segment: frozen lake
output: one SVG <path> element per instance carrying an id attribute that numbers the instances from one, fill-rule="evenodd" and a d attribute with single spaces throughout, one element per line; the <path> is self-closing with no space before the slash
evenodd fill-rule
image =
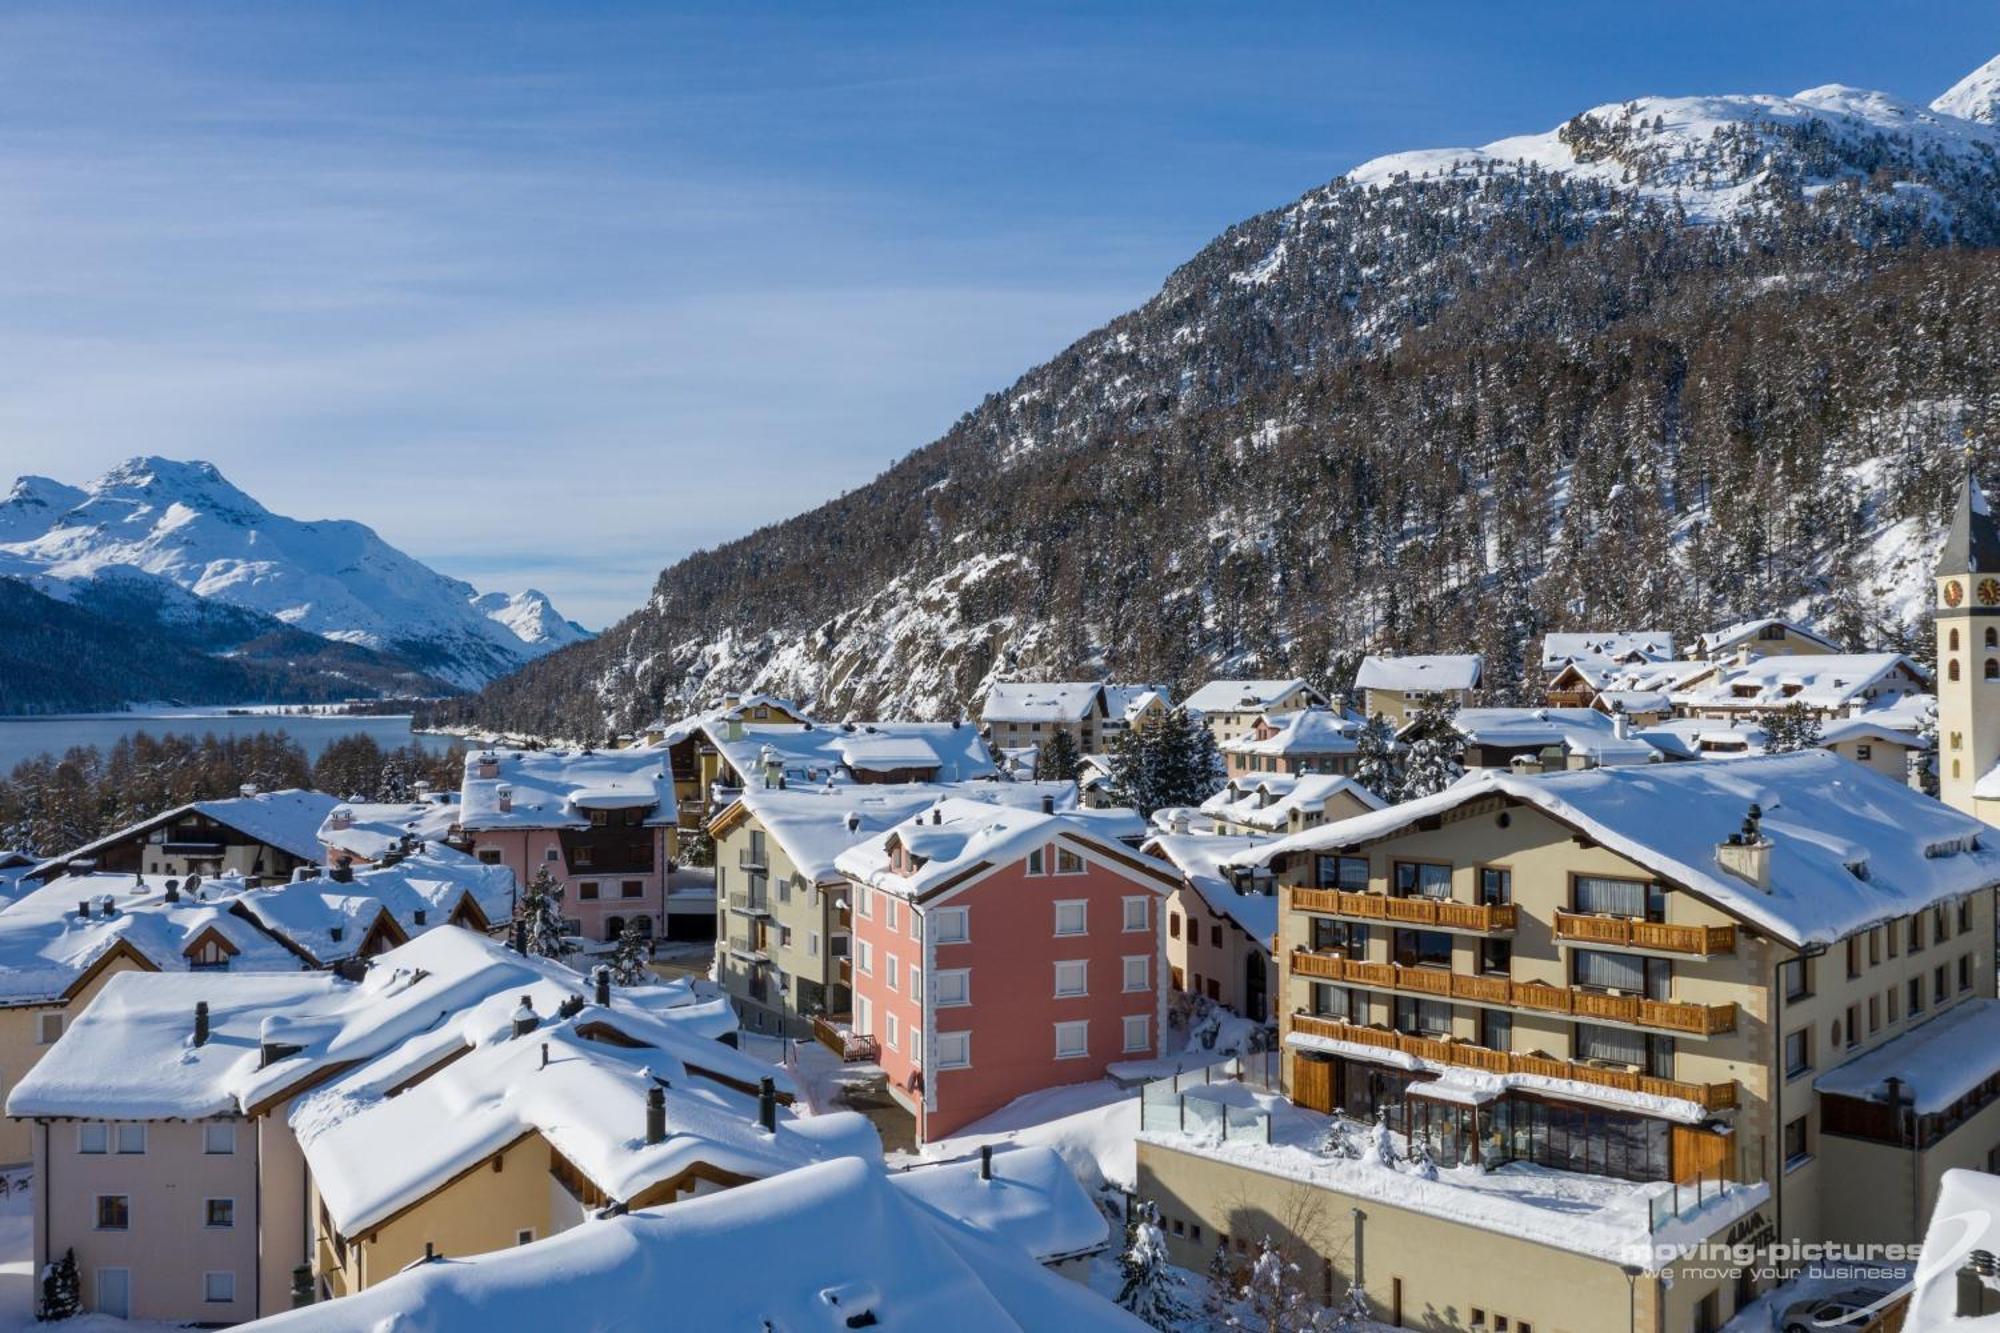
<path id="1" fill-rule="evenodd" d="M 317 757 L 332 741 L 357 733 L 371 736 L 384 748 L 400 747 L 414 740 L 437 752 L 448 748 L 457 737 L 412 732 L 409 716 L 349 716 L 276 712 L 230 713 L 220 709 L 191 709 L 171 711 L 0 718 L 0 775 L 10 772 L 17 763 L 46 751 L 59 756 L 72 745 L 93 745 L 105 752 L 122 737 L 143 731 L 156 735 L 213 733 L 219 737 L 283 730 L 303 748 L 309 760 Z"/>

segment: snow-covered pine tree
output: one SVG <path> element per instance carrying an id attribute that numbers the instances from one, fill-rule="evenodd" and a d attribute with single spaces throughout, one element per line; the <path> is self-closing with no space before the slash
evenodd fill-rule
<path id="1" fill-rule="evenodd" d="M 1362 1154 L 1362 1148 L 1356 1137 L 1352 1125 L 1343 1117 L 1335 1116 L 1321 1133 L 1316 1145 L 1317 1151 L 1324 1156 L 1353 1160 L 1359 1159 Z"/>
<path id="2" fill-rule="evenodd" d="M 533 955 L 560 959 L 573 949 L 564 930 L 562 910 L 564 887 L 544 866 L 538 868 L 535 876 L 522 892 L 516 908 L 515 923 L 524 929 L 527 953 Z"/>
<path id="3" fill-rule="evenodd" d="M 609 966 L 613 982 L 621 986 L 637 986 L 649 979 L 650 939 L 639 927 L 639 916 L 627 918 L 616 940 Z"/>
<path id="4" fill-rule="evenodd" d="M 1443 791 L 1463 775 L 1461 762 L 1464 740 L 1455 727 L 1456 704 L 1430 702 L 1422 706 L 1406 731 L 1407 754 L 1404 769 L 1402 799 L 1411 800 Z"/>
<path id="5" fill-rule="evenodd" d="M 1116 1303 L 1156 1330 L 1175 1330 L 1184 1327 L 1192 1313 L 1178 1293 L 1156 1207 L 1150 1202 L 1143 1203 L 1133 1226 L 1130 1246 L 1120 1259 L 1121 1286 Z"/>
<path id="6" fill-rule="evenodd" d="M 1398 1154 L 1388 1125 L 1386 1108 L 1378 1109 L 1376 1122 L 1370 1132 L 1370 1156 L 1383 1167 L 1394 1170 L 1398 1161 Z"/>
<path id="7" fill-rule="evenodd" d="M 1365 1289 L 1357 1283 L 1350 1286 L 1340 1303 L 1334 1308 L 1330 1328 L 1333 1333 L 1366 1333 L 1373 1328 L 1372 1315 Z"/>
<path id="8" fill-rule="evenodd" d="M 1262 1242 L 1247 1282 L 1240 1292 L 1241 1309 L 1227 1321 L 1230 1327 L 1261 1330 L 1265 1333 L 1292 1333 L 1313 1328 L 1317 1323 L 1298 1278 L 1298 1268 L 1267 1238 Z"/>
<path id="9" fill-rule="evenodd" d="M 1222 1319 L 1228 1303 L 1234 1298 L 1236 1289 L 1233 1264 L 1225 1241 L 1219 1241 L 1207 1266 L 1208 1283 L 1204 1298 L 1204 1311 L 1213 1322 Z"/>
<path id="10" fill-rule="evenodd" d="M 1038 781 L 1075 781 L 1082 766 L 1082 757 L 1073 735 L 1067 729 L 1059 729 L 1037 750 L 1034 775 Z"/>
<path id="11" fill-rule="evenodd" d="M 1818 717 L 1795 701 L 1774 713 L 1768 714 L 1761 720 L 1767 736 L 1766 751 L 1775 754 L 1809 750 L 1819 746 L 1821 738 L 1821 725 Z"/>
<path id="12" fill-rule="evenodd" d="M 37 1318 L 45 1322 L 67 1319 L 82 1313 L 80 1278 L 73 1249 L 66 1249 L 61 1258 L 44 1266 L 41 1282 L 41 1298 Z"/>
<path id="13" fill-rule="evenodd" d="M 1409 1154 L 1409 1161 L 1412 1172 L 1419 1178 L 1425 1180 L 1437 1180 L 1438 1169 L 1427 1140 L 1421 1135 L 1415 1135 L 1412 1141 Z"/>
<path id="14" fill-rule="evenodd" d="M 1396 743 L 1393 730 L 1379 713 L 1372 716 L 1361 726 L 1356 737 L 1357 753 L 1355 780 L 1386 802 L 1395 803 L 1402 799 L 1402 783 L 1396 756 Z"/>

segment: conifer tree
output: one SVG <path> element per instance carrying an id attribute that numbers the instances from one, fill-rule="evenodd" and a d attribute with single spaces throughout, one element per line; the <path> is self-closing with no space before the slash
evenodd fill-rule
<path id="1" fill-rule="evenodd" d="M 566 936 L 562 911 L 565 887 L 554 878 L 545 865 L 538 868 L 534 877 L 521 893 L 515 915 L 515 923 L 524 933 L 527 952 L 532 955 L 560 959 L 574 948 Z"/>
<path id="2" fill-rule="evenodd" d="M 1402 783 L 1396 755 L 1396 742 L 1393 731 L 1385 719 L 1378 713 L 1369 718 L 1361 727 L 1356 737 L 1358 754 L 1355 780 L 1384 801 L 1393 804 L 1402 800 Z"/>
<path id="3" fill-rule="evenodd" d="M 1082 757 L 1073 734 L 1065 728 L 1058 728 L 1050 739 L 1037 750 L 1034 773 L 1036 779 L 1042 781 L 1075 781 L 1082 764 Z"/>
<path id="4" fill-rule="evenodd" d="M 620 986 L 638 986 L 649 979 L 648 961 L 650 956 L 649 939 L 639 928 L 640 917 L 635 915 L 626 919 L 616 940 L 614 950 L 609 964 L 612 980 Z"/>
<path id="5" fill-rule="evenodd" d="M 1821 740 L 1821 725 L 1818 717 L 1794 701 L 1781 710 L 1765 716 L 1762 723 L 1767 735 L 1766 751 L 1773 754 L 1803 751 L 1818 747 Z"/>
<path id="6" fill-rule="evenodd" d="M 1406 757 L 1403 774 L 1402 799 L 1411 800 L 1441 792 L 1456 782 L 1463 772 L 1461 760 L 1465 740 L 1455 728 L 1456 703 L 1428 702 L 1421 707 L 1405 733 Z"/>
<path id="7" fill-rule="evenodd" d="M 44 1266 L 41 1283 L 41 1299 L 37 1318 L 45 1322 L 64 1320 L 82 1313 L 80 1277 L 73 1249 L 66 1249 L 61 1259 Z"/>
<path id="8" fill-rule="evenodd" d="M 1131 1244 L 1119 1260 L 1122 1282 L 1116 1303 L 1153 1328 L 1163 1330 L 1176 1330 L 1185 1326 L 1191 1312 L 1178 1293 L 1168 1258 L 1164 1233 L 1159 1226 L 1157 1208 L 1150 1201 L 1142 1205 L 1132 1228 Z"/>

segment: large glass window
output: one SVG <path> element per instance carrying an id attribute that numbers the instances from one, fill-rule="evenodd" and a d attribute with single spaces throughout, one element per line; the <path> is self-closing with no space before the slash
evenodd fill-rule
<path id="1" fill-rule="evenodd" d="M 1369 869 L 1367 858 L 1358 857 L 1321 855 L 1317 859 L 1318 886 L 1323 889 L 1340 889 L 1352 892 L 1364 892 L 1368 889 Z"/>
<path id="2" fill-rule="evenodd" d="M 1640 881 L 1578 875 L 1573 883 L 1573 906 L 1577 913 L 1620 916 L 1656 921 L 1665 920 L 1665 893 L 1661 886 Z"/>
<path id="3" fill-rule="evenodd" d="M 1316 951 L 1341 951 L 1351 957 L 1360 958 L 1365 957 L 1368 941 L 1368 926 L 1322 917 L 1311 917 L 1311 948 Z"/>
<path id="4" fill-rule="evenodd" d="M 1646 1063 L 1645 1034 L 1600 1025 L 1576 1024 L 1575 1047 L 1578 1059 L 1601 1061 L 1640 1067 Z"/>
<path id="5" fill-rule="evenodd" d="M 1614 990 L 1629 994 L 1642 994 L 1652 999 L 1665 1000 L 1672 996 L 1672 965 L 1669 960 L 1596 950 L 1577 950 L 1573 957 L 1573 983 L 1578 986 L 1602 990 Z"/>
<path id="6" fill-rule="evenodd" d="M 1318 1016 L 1351 1023 L 1365 1022 L 1365 1005 L 1352 989 L 1327 983 L 1315 983 L 1312 988 L 1312 1013 Z"/>
<path id="7" fill-rule="evenodd" d="M 1485 867 L 1480 870 L 1480 902 L 1484 905 L 1505 905 L 1512 903 L 1511 870 L 1494 867 Z"/>
<path id="8" fill-rule="evenodd" d="M 1416 896 L 1438 899 L 1450 898 L 1452 867 L 1440 864 L 1400 862 L 1394 866 L 1394 881 L 1396 895 L 1404 897 Z"/>
<path id="9" fill-rule="evenodd" d="M 1434 1037 L 1448 1037 L 1451 1032 L 1452 1007 L 1449 1002 L 1408 996 L 1398 996 L 1395 1001 L 1395 1028 L 1404 1034 Z"/>
<path id="10" fill-rule="evenodd" d="M 1452 937 L 1445 932 L 1397 929 L 1391 935 L 1393 962 L 1408 967 L 1419 966 L 1450 967 L 1452 958 Z"/>

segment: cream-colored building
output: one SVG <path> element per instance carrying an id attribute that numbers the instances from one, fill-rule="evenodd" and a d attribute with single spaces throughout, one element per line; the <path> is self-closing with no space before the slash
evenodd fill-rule
<path id="1" fill-rule="evenodd" d="M 1938 652 L 1938 766 L 1940 797 L 1949 805 L 1990 823 L 2000 822 L 2000 528 L 1978 483 L 1968 475 L 1962 485 L 1954 516 L 1936 566 L 1934 611 Z"/>
<path id="2" fill-rule="evenodd" d="M 1310 708 L 1327 708 L 1328 698 L 1302 678 L 1278 679 L 1213 680 L 1199 688 L 1185 700 L 1184 706 L 1207 726 L 1218 746 L 1226 749 L 1230 743 L 1251 734 L 1260 718 Z"/>
<path id="3" fill-rule="evenodd" d="M 2000 1138 L 2000 1002 L 1994 1001 L 1994 899 L 2000 856 L 1982 826 L 1902 785 L 1821 750 L 1759 759 L 1602 769 L 1528 777 L 1492 772 L 1438 795 L 1278 841 L 1245 860 L 1276 872 L 1283 886 L 1278 941 L 1285 1089 L 1297 1106 L 1374 1120 L 1427 1143 L 1438 1161 L 1494 1168 L 1518 1161 L 1662 1189 L 1718 1187 L 1736 1201 L 1728 1231 L 1745 1241 L 1916 1239 L 1943 1168 L 1979 1162 Z M 1491 1227 L 1444 1212 L 1443 1223 L 1411 1227 L 1408 1251 L 1372 1231 L 1364 1281 L 1379 1318 L 1392 1306 L 1376 1274 L 1402 1276 L 1407 1310 L 1495 1311 L 1540 1329 L 1623 1328 L 1624 1282 L 1577 1278 L 1602 1304 L 1580 1304 L 1563 1284 L 1567 1264 L 1552 1257 L 1515 1280 L 1484 1263 L 1438 1264 L 1436 1255 L 1493 1247 Z M 1715 1279 L 1660 1288 L 1656 1328 L 1719 1327 L 1751 1289 Z M 1213 1234 L 1244 1188 L 1154 1164 L 1154 1181 Z M 1343 1254 L 1322 1251 L 1345 1285 Z M 1876 1081 L 1885 1069 L 1902 1071 L 1896 1089 Z"/>
<path id="4" fill-rule="evenodd" d="M 1165 954 L 1174 989 L 1208 998 L 1244 1016 L 1264 1020 L 1272 1019 L 1276 979 L 1272 956 L 1278 911 L 1277 889 L 1270 874 L 1231 876 L 1222 866 L 1273 840 L 1269 838 L 1181 832 L 1155 834 L 1142 850 L 1173 865 L 1183 881 L 1166 902 Z"/>
<path id="5" fill-rule="evenodd" d="M 1698 659 L 1717 660 L 1734 655 L 1777 656 L 1806 656 L 1840 653 L 1839 645 L 1805 626 L 1773 617 L 1765 617 L 1738 622 L 1698 637 L 1693 656 Z"/>
<path id="6" fill-rule="evenodd" d="M 1365 713 L 1370 717 L 1381 716 L 1398 729 L 1408 724 L 1423 707 L 1440 704 L 1468 706 L 1482 681 L 1483 661 L 1478 654 L 1404 655 L 1371 655 L 1362 659 L 1354 683 L 1363 696 Z"/>
<path id="7" fill-rule="evenodd" d="M 1382 808 L 1383 800 L 1349 776 L 1314 774 L 1273 774 L 1232 777 L 1200 806 L 1200 812 L 1211 820 L 1219 833 L 1245 835 L 1294 833 Z"/>

